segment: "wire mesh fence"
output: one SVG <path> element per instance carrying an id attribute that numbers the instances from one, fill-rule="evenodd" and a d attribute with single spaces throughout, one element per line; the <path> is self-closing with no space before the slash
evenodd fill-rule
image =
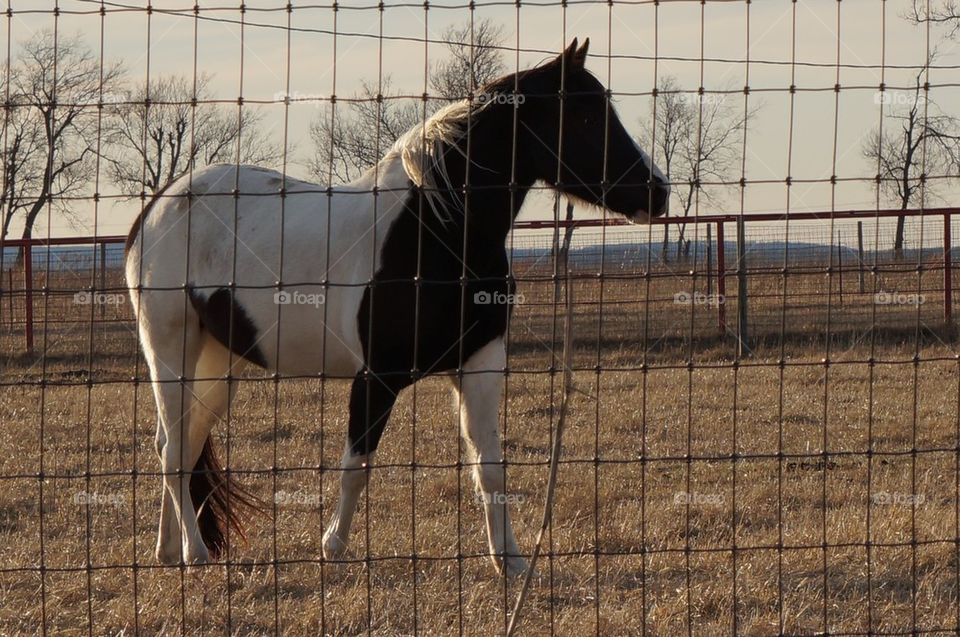
<path id="1" fill-rule="evenodd" d="M 59 0 L 47 3 L 8 1 L 4 18 L 0 280 L 0 634 L 504 634 L 527 634 L 774 635 L 957 634 L 960 630 L 960 367 L 953 311 L 958 222 L 952 202 L 960 151 L 953 3 L 773 3 L 727 2 L 213 3 Z M 548 522 L 524 606 L 515 606 L 543 518 Z"/>

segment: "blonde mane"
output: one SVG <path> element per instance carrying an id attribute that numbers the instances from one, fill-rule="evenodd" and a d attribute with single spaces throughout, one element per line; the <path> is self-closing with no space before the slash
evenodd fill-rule
<path id="1" fill-rule="evenodd" d="M 459 206 L 463 203 L 457 188 L 451 182 L 444 159 L 445 147 L 453 148 L 467 159 L 466 150 L 459 145 L 466 136 L 469 121 L 483 109 L 486 103 L 479 105 L 463 100 L 445 106 L 398 138 L 384 160 L 399 158 L 406 173 L 412 182 L 421 189 L 428 204 L 433 212 L 443 224 L 451 221 L 452 217 L 441 195 L 443 190 L 449 192 Z"/>

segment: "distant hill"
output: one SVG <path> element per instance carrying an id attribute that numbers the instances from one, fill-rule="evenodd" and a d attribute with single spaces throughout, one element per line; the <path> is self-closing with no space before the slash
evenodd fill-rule
<path id="1" fill-rule="evenodd" d="M 643 267 L 649 259 L 652 265 L 663 262 L 676 263 L 676 243 L 667 246 L 667 259 L 663 259 L 662 243 L 657 241 L 652 243 L 640 242 L 612 242 L 605 245 L 594 243 L 572 246 L 571 251 L 571 266 L 578 267 L 598 268 L 602 260 L 608 267 L 629 266 L 633 268 Z M 857 261 L 857 251 L 847 246 L 839 247 L 810 242 L 748 241 L 747 246 L 747 260 L 753 265 L 775 265 L 783 263 L 785 251 L 789 251 L 789 263 L 804 262 L 829 264 L 832 252 L 835 264 L 839 254 L 845 264 Z M 87 245 L 70 246 L 34 247 L 31 258 L 35 269 L 46 270 L 48 261 L 51 271 L 87 271 L 100 266 L 100 248 Z M 550 240 L 541 235 L 534 240 L 515 235 L 512 254 L 515 261 L 549 260 L 551 252 Z M 124 260 L 124 248 L 122 244 L 107 244 L 104 250 L 106 268 L 122 268 Z M 701 263 L 707 256 L 707 241 L 698 241 L 690 245 L 687 260 L 696 257 Z M 892 249 L 878 252 L 867 252 L 864 259 L 867 264 L 873 263 L 875 258 L 880 262 L 888 262 L 894 259 Z M 3 250 L 2 268 L 7 271 L 14 265 L 18 249 L 9 247 Z M 736 242 L 725 241 L 724 246 L 728 267 L 732 267 L 735 260 Z M 942 259 L 940 250 L 929 248 L 923 251 L 923 261 L 935 261 Z M 917 262 L 920 250 L 904 250 L 902 262 Z M 716 262 L 716 243 L 712 249 L 712 259 Z"/>

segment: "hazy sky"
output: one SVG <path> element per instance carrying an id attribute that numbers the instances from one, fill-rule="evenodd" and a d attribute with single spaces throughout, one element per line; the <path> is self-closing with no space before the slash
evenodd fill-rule
<path id="1" fill-rule="evenodd" d="M 875 97 L 879 83 L 907 88 L 916 71 L 908 67 L 922 65 L 928 56 L 927 32 L 902 18 L 909 1 L 851 0 L 765 0 L 748 4 L 743 1 L 662 1 L 657 9 L 651 2 L 571 4 L 566 10 L 557 5 L 487 6 L 480 0 L 473 18 L 488 18 L 504 26 L 507 45 L 521 51 L 505 53 L 509 68 L 533 66 L 575 36 L 591 38 L 589 66 L 614 92 L 620 114 L 631 133 L 639 134 L 642 119 L 650 117 L 650 92 L 657 76 L 676 75 L 684 88 L 697 89 L 702 74 L 705 89 L 742 89 L 749 73 L 749 107 L 761 106 L 746 138 L 746 179 L 778 182 L 748 185 L 741 206 L 746 211 L 783 211 L 787 206 L 788 161 L 795 180 L 828 178 L 835 171 L 840 178 L 869 178 L 877 171 L 861 154 L 863 139 L 880 123 L 881 109 Z M 98 0 L 11 0 L 14 18 L 2 17 L 4 49 L 9 32 L 14 49 L 37 29 L 56 29 L 65 34 L 80 33 L 97 52 L 102 38 L 105 61 L 122 60 L 133 83 L 158 75 L 205 73 L 215 76 L 211 87 L 219 98 L 236 99 L 241 89 L 246 100 L 273 100 L 288 88 L 293 95 L 353 95 L 363 78 L 375 82 L 380 74 L 390 74 L 395 91 L 420 95 L 424 90 L 424 68 L 444 55 L 442 44 L 424 44 L 424 38 L 440 38 L 445 26 L 471 19 L 463 0 L 448 0 L 447 7 L 431 3 L 430 10 L 387 1 L 381 14 L 373 2 L 343 2 L 335 13 L 326 0 L 295 2 L 291 15 L 282 10 L 286 1 L 248 0 L 245 16 L 236 8 L 239 2 L 201 1 L 200 21 L 192 16 L 193 1 L 153 0 L 155 10 L 180 10 L 177 15 L 117 9 L 146 6 L 146 0 L 106 1 L 108 13 L 101 23 Z M 790 210 L 876 207 L 870 184 L 841 182 L 834 189 L 827 183 L 793 185 L 790 196 Z M 958 105 L 958 45 L 933 30 L 928 47 L 939 48 L 938 66 L 930 72 L 931 98 L 949 112 Z M 307 125 L 320 113 L 316 104 L 290 105 L 287 137 L 292 148 L 289 173 L 306 175 L 303 163 L 310 150 Z M 97 234 L 124 234 L 139 205 L 108 203 L 99 207 Z M 264 106 L 266 124 L 278 141 L 283 140 L 285 107 L 281 103 Z M 49 231 L 53 235 L 94 232 L 90 204 L 85 228 L 73 228 L 55 218 Z M 741 210 L 739 189 L 729 190 L 722 210 L 701 208 L 700 214 Z M 549 200 L 530 201 L 525 215 L 549 216 Z M 798 86 L 791 123 L 789 84 Z M 794 31 L 797 66 L 790 66 Z M 743 94 L 727 96 L 743 109 Z M 793 149 L 787 152 L 792 122 Z M 840 82 L 839 106 L 833 86 Z M 37 235 L 49 232 L 44 222 Z M 289 19 L 294 31 L 283 29 Z"/>

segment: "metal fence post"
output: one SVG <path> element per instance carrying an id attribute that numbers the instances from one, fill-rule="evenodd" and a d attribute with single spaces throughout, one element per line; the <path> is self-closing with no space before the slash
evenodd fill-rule
<path id="1" fill-rule="evenodd" d="M 858 276 L 859 284 L 859 293 L 863 294 L 865 290 L 864 254 L 863 241 L 863 234 L 862 221 L 858 221 L 857 224 L 858 248 L 858 264 L 859 272 Z"/>
<path id="2" fill-rule="evenodd" d="M 738 349 L 738 356 L 745 356 L 750 352 L 747 344 L 749 336 L 748 321 L 748 305 L 747 278 L 745 254 L 745 222 L 742 213 L 737 219 L 737 275 L 738 287 L 737 300 L 738 320 L 737 327 Z"/>
<path id="3" fill-rule="evenodd" d="M 30 242 L 26 242 L 23 246 L 24 266 L 25 311 L 25 333 L 27 354 L 32 356 L 34 344 L 33 295 L 32 247 Z"/>
<path id="4" fill-rule="evenodd" d="M 839 231 L 837 233 L 837 252 L 838 274 L 838 282 L 839 304 L 843 305 L 843 265 L 841 235 Z"/>
<path id="5" fill-rule="evenodd" d="M 717 305 L 718 311 L 718 326 L 721 333 L 726 331 L 726 308 L 725 261 L 723 221 L 717 222 L 717 283 L 718 301 Z"/>
<path id="6" fill-rule="evenodd" d="M 106 272 L 106 243 L 101 241 L 99 244 L 100 261 L 99 266 L 99 283 L 100 291 L 104 293 L 106 292 L 107 285 Z M 106 304 L 100 302 L 99 307 L 101 320 L 103 320 L 105 316 Z M 96 249 L 94 249 L 94 254 L 96 259 Z"/>
<path id="7" fill-rule="evenodd" d="M 12 267 L 7 270 L 7 284 L 8 282 L 6 293 L 8 310 L 7 314 L 9 327 L 12 331 L 14 324 L 14 296 L 13 292 L 14 288 L 13 277 L 13 269 Z"/>
<path id="8" fill-rule="evenodd" d="M 706 242 L 706 293 L 708 297 L 712 294 L 712 226 L 708 223 L 706 226 L 707 241 Z"/>
<path id="9" fill-rule="evenodd" d="M 952 308 L 953 302 L 952 279 L 952 249 L 951 226 L 951 214 L 947 212 L 943 214 L 944 220 L 944 227 L 943 234 L 944 240 L 943 249 L 944 271 L 943 277 L 944 289 L 944 318 L 947 323 L 952 322 Z"/>

